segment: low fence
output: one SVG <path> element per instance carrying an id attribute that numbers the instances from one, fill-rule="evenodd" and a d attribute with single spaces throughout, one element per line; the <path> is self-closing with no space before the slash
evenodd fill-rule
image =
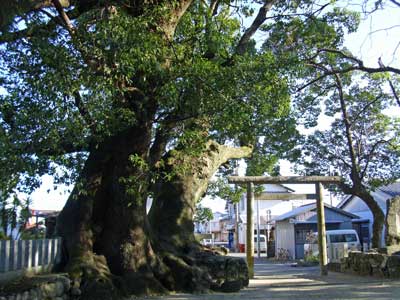
<path id="1" fill-rule="evenodd" d="M 4 240 L 0 241 L 0 277 L 10 277 L 5 275 L 9 273 L 18 273 L 29 271 L 37 272 L 48 269 L 60 259 L 61 238 L 55 239 L 29 240 L 20 240 L 14 241 Z"/>

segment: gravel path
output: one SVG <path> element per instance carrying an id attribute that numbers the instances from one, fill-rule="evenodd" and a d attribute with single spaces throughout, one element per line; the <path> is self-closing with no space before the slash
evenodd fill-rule
<path id="1" fill-rule="evenodd" d="M 377 279 L 369 277 L 363 277 L 331 272 L 326 276 L 322 277 L 319 273 L 319 267 L 292 267 L 288 264 L 265 263 L 265 259 L 255 264 L 255 278 L 250 281 L 249 287 L 237 293 L 225 294 L 221 293 L 217 293 L 202 295 L 177 294 L 159 297 L 137 298 L 135 299 L 158 300 L 234 300 L 271 299 L 306 300 L 319 299 L 328 300 L 332 299 L 361 300 L 367 299 L 380 300 L 387 300 L 392 299 L 400 300 L 400 280 Z"/>

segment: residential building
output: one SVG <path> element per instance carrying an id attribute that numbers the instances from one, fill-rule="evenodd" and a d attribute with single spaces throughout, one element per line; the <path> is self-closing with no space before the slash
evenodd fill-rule
<path id="1" fill-rule="evenodd" d="M 371 211 L 368 207 L 363 200 L 355 196 L 348 195 L 339 203 L 337 207 L 360 217 L 360 220 L 354 224 L 354 227 L 358 232 L 360 239 L 364 244 L 370 242 L 372 235 L 373 215 Z M 374 199 L 377 203 L 384 214 L 386 215 L 387 211 L 387 201 L 395 197 L 396 196 L 400 196 L 400 181 L 396 182 L 388 185 L 382 186 L 371 192 Z M 383 228 L 381 244 L 383 247 L 385 244 L 384 235 L 385 237 L 385 228 Z"/>
<path id="2" fill-rule="evenodd" d="M 275 200 L 270 200 L 266 201 L 260 200 L 256 200 L 254 207 L 254 221 L 255 234 L 257 234 L 257 228 L 260 227 L 260 233 L 269 236 L 269 232 L 274 224 L 273 219 L 284 213 L 288 212 L 299 206 L 316 201 L 314 200 L 293 200 L 289 201 Z M 238 231 L 239 247 L 241 251 L 244 251 L 246 242 L 246 235 L 247 219 L 246 215 L 247 211 L 246 204 L 246 195 L 243 195 L 241 199 L 237 205 L 232 204 L 228 200 L 226 208 L 231 221 L 227 224 L 228 231 L 233 233 L 235 230 L 236 206 L 238 210 Z M 287 193 L 290 194 L 295 191 L 281 184 L 261 184 L 264 193 L 277 194 Z M 259 219 L 257 219 L 257 209 L 258 211 Z M 259 225 L 257 227 L 257 221 Z"/>
<path id="3" fill-rule="evenodd" d="M 213 219 L 208 222 L 195 222 L 194 225 L 195 233 L 202 234 L 212 234 L 213 238 L 215 242 L 227 242 L 228 240 L 228 235 L 227 224 L 229 220 L 228 219 L 228 214 L 219 212 L 215 212 L 214 214 L 213 212 Z"/>
<path id="4" fill-rule="evenodd" d="M 307 243 L 306 237 L 309 232 L 317 232 L 317 217 L 316 204 L 314 200 L 314 203 L 309 204 L 298 207 L 274 219 L 275 227 L 275 243 L 276 254 L 282 249 L 288 252 L 290 257 L 297 259 L 304 258 L 304 244 Z M 353 229 L 353 220 L 360 218 L 355 215 L 324 203 L 325 220 L 326 230 L 349 229 Z"/>

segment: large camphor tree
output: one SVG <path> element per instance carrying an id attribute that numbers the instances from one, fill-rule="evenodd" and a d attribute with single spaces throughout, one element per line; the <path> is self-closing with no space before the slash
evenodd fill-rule
<path id="1" fill-rule="evenodd" d="M 1 102 L 0 131 L 1 189 L 7 192 L 32 189 L 40 184 L 40 175 L 52 174 L 61 182 L 74 183 L 74 188 L 58 219 L 57 232 L 63 239 L 63 257 L 60 266 L 82 290 L 84 299 L 113 299 L 120 295 L 162 293 L 169 290 L 202 291 L 210 289 L 238 289 L 247 283 L 246 270 L 241 261 L 228 258 L 222 259 L 222 270 L 211 270 L 221 258 L 207 254 L 195 240 L 193 233 L 193 216 L 197 202 L 206 191 L 209 179 L 221 165 L 232 159 L 250 156 L 262 135 L 264 145 L 269 145 L 270 151 L 256 147 L 262 155 L 277 156 L 287 147 L 293 147 L 294 119 L 290 115 L 290 101 L 288 83 L 298 66 L 277 60 L 277 53 L 273 43 L 258 50 L 252 37 L 261 28 L 265 39 L 269 38 L 267 22 L 278 22 L 289 37 L 295 23 L 303 28 L 307 46 L 313 47 L 317 45 L 335 48 L 341 41 L 347 13 L 342 11 L 324 12 L 329 4 L 318 5 L 310 1 L 289 2 L 285 1 L 148 1 L 120 0 L 110 1 L 74 0 L 8 0 L 2 2 L 0 25 Z M 254 17 L 246 28 L 241 27 L 240 16 Z M 153 202 L 150 212 L 146 214 L 146 203 L 151 198 Z M 225 278 L 217 277 L 222 272 L 232 274 Z M 297 51 L 287 50 L 291 57 Z"/>

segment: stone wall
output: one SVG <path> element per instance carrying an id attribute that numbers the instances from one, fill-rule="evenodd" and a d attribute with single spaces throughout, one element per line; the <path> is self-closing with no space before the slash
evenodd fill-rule
<path id="1" fill-rule="evenodd" d="M 396 255 L 390 255 L 378 253 L 365 253 L 356 251 L 352 251 L 347 258 L 343 258 L 339 267 L 337 264 L 331 266 L 331 270 L 349 273 L 355 273 L 360 275 L 369 276 L 389 278 L 400 278 L 400 256 Z"/>
<path id="2" fill-rule="evenodd" d="M 64 300 L 77 299 L 81 293 L 79 289 L 75 284 L 71 284 L 70 279 L 65 275 L 47 275 L 45 276 L 37 276 L 30 278 L 23 278 L 19 281 L 11 283 L 2 289 L 0 293 L 0 300 Z"/>
<path id="3" fill-rule="evenodd" d="M 388 254 L 400 253 L 400 195 L 392 199 L 388 199 L 387 202 L 386 227 L 386 238 L 385 236 L 387 250 Z"/>

